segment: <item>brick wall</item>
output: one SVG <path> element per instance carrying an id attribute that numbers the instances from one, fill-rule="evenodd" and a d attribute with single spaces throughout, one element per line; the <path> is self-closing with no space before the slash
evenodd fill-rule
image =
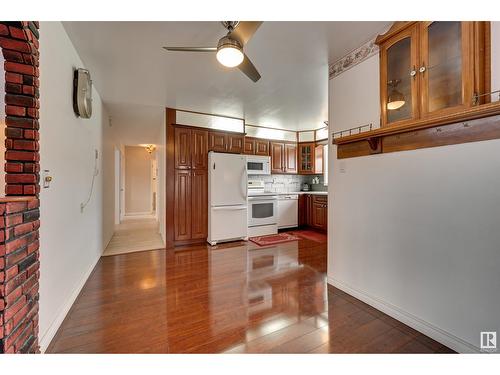
<path id="1" fill-rule="evenodd" d="M 0 21 L 0 46 L 4 57 L 5 85 L 5 137 L 5 188 L 6 198 L 0 198 L 0 353 L 35 353 L 39 351 L 38 340 L 38 302 L 39 264 L 39 204 L 38 195 L 40 190 L 39 181 L 39 89 L 39 35 L 37 22 L 24 21 L 8 22 Z"/>
<path id="2" fill-rule="evenodd" d="M 38 290 L 39 268 L 39 200 L 33 196 L 24 198 L 2 198 L 0 202 L 0 309 L 0 352 L 9 353 L 33 353 L 38 351 L 38 342 L 37 338 L 38 326 Z"/>

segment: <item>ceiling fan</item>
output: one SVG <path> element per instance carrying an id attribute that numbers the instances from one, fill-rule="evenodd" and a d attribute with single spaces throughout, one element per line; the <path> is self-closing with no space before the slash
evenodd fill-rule
<path id="1" fill-rule="evenodd" d="M 195 52 L 216 52 L 216 58 L 221 64 L 227 67 L 237 67 L 255 83 L 262 77 L 261 76 L 251 61 L 243 51 L 243 47 L 247 44 L 250 39 L 262 23 L 258 21 L 225 21 L 221 24 L 229 31 L 226 35 L 219 39 L 217 47 L 162 47 L 168 51 Z"/>

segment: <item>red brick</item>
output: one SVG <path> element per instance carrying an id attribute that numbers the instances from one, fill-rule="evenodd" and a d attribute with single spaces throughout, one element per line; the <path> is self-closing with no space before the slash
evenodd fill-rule
<path id="1" fill-rule="evenodd" d="M 4 327 L 2 326 L 0 326 L 0 339 L 3 339 L 4 337 Z M 2 302 L 0 299 L 0 312 L 2 309 Z"/>
<path id="2" fill-rule="evenodd" d="M 32 323 L 28 321 L 25 321 L 21 324 L 14 324 L 13 319 L 5 323 L 5 335 L 7 336 L 4 341 L 5 348 L 12 347 L 14 342 L 20 337 L 27 327 L 29 327 Z M 25 310 L 27 306 L 26 304 L 22 312 L 23 312 L 22 317 L 26 314 Z M 19 323 L 24 319 L 19 319 Z"/>
<path id="3" fill-rule="evenodd" d="M 0 216 L 0 228 L 5 228 L 5 218 L 4 216 Z"/>
<path id="4" fill-rule="evenodd" d="M 4 65 L 5 69 L 5 71 L 19 73 L 28 75 L 35 76 L 35 68 L 31 65 L 23 64 L 12 62 L 10 62 L 6 61 Z M 29 49 L 29 47 L 28 43 L 22 42 L 17 42 L 27 45 Z M 21 51 L 24 52 L 30 52 L 28 51 Z M 2 39 L 1 37 L 0 40 Z"/>
<path id="5" fill-rule="evenodd" d="M 14 346 L 16 350 L 16 352 L 21 353 L 21 349 L 24 345 L 26 341 L 33 333 L 33 326 L 32 322 L 29 322 L 26 327 L 21 334 L 14 343 Z"/>
<path id="6" fill-rule="evenodd" d="M 0 35 L 9 35 L 8 27 L 6 25 L 0 24 Z"/>
<path id="7" fill-rule="evenodd" d="M 33 222 L 33 230 L 35 231 L 39 229 L 40 225 L 40 220 L 37 220 Z M 38 237 L 38 232 L 36 232 L 36 233 Z"/>
<path id="8" fill-rule="evenodd" d="M 23 185 L 23 195 L 36 195 L 38 191 L 37 192 L 37 187 L 34 185 Z"/>
<path id="9" fill-rule="evenodd" d="M 27 110 L 26 112 L 29 117 L 34 118 L 39 118 L 39 113 L 38 109 L 34 108 L 27 108 Z"/>
<path id="10" fill-rule="evenodd" d="M 27 205 L 27 209 L 29 210 L 37 208 L 40 206 L 39 201 L 39 199 L 35 198 L 29 201 L 28 201 Z"/>
<path id="11" fill-rule="evenodd" d="M 5 92 L 11 94 L 21 94 L 22 92 L 22 85 L 18 84 L 8 83 L 9 82 L 5 83 Z"/>
<path id="12" fill-rule="evenodd" d="M 22 248 L 18 250 L 6 255 L 5 260 L 6 264 L 6 268 L 14 265 L 18 263 L 22 260 L 27 256 L 27 250 L 26 248 Z"/>
<path id="13" fill-rule="evenodd" d="M 14 277 L 18 274 L 18 267 L 19 266 L 15 265 L 9 268 L 5 271 L 5 280 L 7 281 Z"/>
<path id="14" fill-rule="evenodd" d="M 22 195 L 23 193 L 23 186 L 21 185 L 6 185 L 5 190 L 6 195 Z"/>
<path id="15" fill-rule="evenodd" d="M 23 63 L 24 61 L 23 55 L 21 52 L 5 49 L 2 50 L 4 58 L 7 61 L 19 62 Z"/>
<path id="16" fill-rule="evenodd" d="M 23 288 L 22 286 L 18 286 L 17 288 L 10 293 L 5 297 L 5 302 L 7 306 L 7 307 L 13 304 L 22 296 L 23 292 Z"/>
<path id="17" fill-rule="evenodd" d="M 35 96 L 36 91 L 34 86 L 31 86 L 23 85 L 21 90 L 23 94 L 33 96 Z"/>
<path id="18" fill-rule="evenodd" d="M 5 218 L 5 226 L 7 227 L 11 227 L 22 223 L 23 221 L 23 215 L 20 213 L 18 214 L 7 215 Z"/>
<path id="19" fill-rule="evenodd" d="M 38 151 L 39 147 L 38 142 L 34 141 L 24 140 L 13 140 L 13 149 L 20 150 L 34 151 Z"/>
<path id="20" fill-rule="evenodd" d="M 5 241 L 5 231 L 6 230 L 2 229 L 0 231 L 0 243 Z M 0 254 L 1 256 L 2 251 L 1 247 L 3 246 L 3 247 L 6 245 L 0 245 Z"/>
<path id="21" fill-rule="evenodd" d="M 5 75 L 5 81 L 9 83 L 22 84 L 23 82 L 23 76 L 20 74 L 10 72 L 6 72 Z"/>
<path id="22" fill-rule="evenodd" d="M 5 120 L 6 124 L 8 127 L 12 127 L 30 129 L 38 129 L 39 125 L 38 120 L 21 117 L 19 117 L 7 116 Z"/>
<path id="23" fill-rule="evenodd" d="M 10 127 L 6 127 L 5 130 L 5 136 L 12 139 L 14 138 L 18 139 L 22 139 L 24 137 L 24 133 L 23 129 Z M 29 131 L 34 132 L 34 130 L 26 130 Z"/>
<path id="24" fill-rule="evenodd" d="M 33 229 L 33 223 L 26 223 L 24 224 L 18 225 L 15 227 L 14 228 L 14 235 L 16 236 L 20 236 L 27 233 L 32 231 Z"/>
<path id="25" fill-rule="evenodd" d="M 38 260 L 37 262 L 36 262 L 27 268 L 26 273 L 28 278 L 39 270 L 39 266 L 40 264 Z"/>
<path id="26" fill-rule="evenodd" d="M 6 160 L 19 161 L 38 161 L 39 156 L 37 152 L 25 151 L 17 151 L 7 150 L 5 154 L 5 158 Z"/>
<path id="27" fill-rule="evenodd" d="M 23 201 L 15 202 L 7 202 L 5 205 L 5 213 L 8 214 L 20 212 L 26 210 L 28 206 L 28 200 L 21 200 Z"/>
<path id="28" fill-rule="evenodd" d="M 36 102 L 34 98 L 29 96 L 23 95 L 6 94 L 5 97 L 5 103 L 11 105 L 15 106 L 28 107 L 34 107 L 36 106 Z"/>
<path id="29" fill-rule="evenodd" d="M 14 240 L 10 241 L 5 244 L 6 254 L 9 254 L 27 245 L 28 241 L 26 235 L 25 237 L 15 238 Z M 32 223 L 27 223 L 30 224 L 32 227 Z"/>
<path id="30" fill-rule="evenodd" d="M 6 173 L 5 178 L 6 183 L 15 184 L 20 184 L 18 183 L 27 184 L 32 184 L 37 182 L 37 178 L 35 174 L 7 174 Z"/>
<path id="31" fill-rule="evenodd" d="M 14 278 L 8 281 L 4 284 L 5 287 L 3 291 L 4 294 L 7 295 L 20 285 L 22 285 L 26 280 L 26 272 L 19 274 Z"/>
<path id="32" fill-rule="evenodd" d="M 11 26 L 10 28 L 9 26 L 10 34 L 13 38 L 24 40 L 26 40 L 26 35 L 22 29 L 13 27 Z"/>
<path id="33" fill-rule="evenodd" d="M 16 40 L 4 37 L 0 37 L 0 46 L 5 49 L 13 50 L 21 52 L 31 52 L 32 50 L 31 46 L 30 45 L 27 41 Z"/>
<path id="34" fill-rule="evenodd" d="M 5 172 L 12 173 L 18 173 L 23 172 L 23 164 L 21 163 L 13 163 L 9 162 L 5 164 Z"/>
<path id="35" fill-rule="evenodd" d="M 23 294 L 27 293 L 34 286 L 38 284 L 38 275 L 37 271 L 34 272 L 22 286 L 23 292 Z"/>
<path id="36" fill-rule="evenodd" d="M 0 269 L 4 269 L 5 265 L 5 262 L 4 257 L 0 257 Z"/>
<path id="37" fill-rule="evenodd" d="M 18 116 L 22 117 L 26 115 L 27 111 L 26 112 L 26 108 L 17 106 L 10 105 L 6 105 L 5 107 L 5 111 L 6 115 L 11 116 Z"/>
<path id="38" fill-rule="evenodd" d="M 5 212 L 6 207 L 6 203 L 0 203 L 0 215 L 3 215 Z"/>
<path id="39" fill-rule="evenodd" d="M 18 300 L 9 307 L 7 303 L 7 308 L 5 309 L 4 316 L 4 321 L 8 321 L 9 320 L 19 311 L 24 307 L 26 306 L 26 298 L 25 296 L 21 296 Z"/>

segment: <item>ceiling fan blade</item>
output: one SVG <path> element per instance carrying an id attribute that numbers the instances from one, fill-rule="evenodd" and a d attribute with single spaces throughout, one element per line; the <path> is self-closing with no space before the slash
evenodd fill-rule
<path id="1" fill-rule="evenodd" d="M 242 63 L 237 67 L 254 82 L 257 82 L 261 77 L 261 76 L 253 64 L 250 60 L 246 55 L 244 55 L 244 59 Z"/>
<path id="2" fill-rule="evenodd" d="M 216 47 L 163 47 L 165 50 L 170 51 L 193 52 L 214 52 L 218 51 Z"/>
<path id="3" fill-rule="evenodd" d="M 231 33 L 231 37 L 237 39 L 243 46 L 248 43 L 248 42 L 263 22 L 259 21 L 241 21 Z"/>

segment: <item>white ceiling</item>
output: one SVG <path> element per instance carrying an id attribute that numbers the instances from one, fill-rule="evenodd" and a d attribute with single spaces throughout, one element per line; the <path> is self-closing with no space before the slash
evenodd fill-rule
<path id="1" fill-rule="evenodd" d="M 261 81 L 254 83 L 236 69 L 223 68 L 211 53 L 197 53 L 165 52 L 161 46 L 215 46 L 219 38 L 224 35 L 225 30 L 219 22 L 64 22 L 65 29 L 86 66 L 91 72 L 94 83 L 115 122 L 120 122 L 120 126 L 136 129 L 152 126 L 161 126 L 164 106 L 228 115 L 245 118 L 247 123 L 294 130 L 318 128 L 328 117 L 328 62 L 333 62 L 386 28 L 389 22 L 264 22 L 244 49 L 262 75 Z"/>

